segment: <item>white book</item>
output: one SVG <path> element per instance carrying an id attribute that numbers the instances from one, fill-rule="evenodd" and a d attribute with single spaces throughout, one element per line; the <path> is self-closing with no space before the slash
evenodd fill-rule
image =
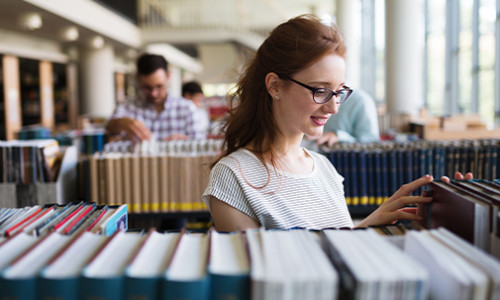
<path id="1" fill-rule="evenodd" d="M 106 236 L 94 234 L 89 232 L 84 232 L 81 236 L 77 237 L 68 248 L 57 257 L 42 270 L 42 276 L 48 278 L 55 279 L 79 277 L 84 267 L 97 250 L 108 238 Z"/>
<path id="2" fill-rule="evenodd" d="M 119 231 L 110 241 L 106 246 L 86 267 L 83 272 L 84 277 L 97 278 L 101 278 L 118 277 L 124 274 L 125 269 L 128 265 L 138 249 L 140 241 L 145 237 L 138 233 L 128 233 L 124 231 Z"/>
<path id="3" fill-rule="evenodd" d="M 405 252 L 411 255 L 427 268 L 430 275 L 430 297 L 434 299 L 461 299 L 465 300 L 470 299 L 485 299 L 488 287 L 488 279 L 483 272 L 466 261 L 460 256 L 449 248 L 431 236 L 428 231 L 411 231 L 406 233 Z"/>
<path id="4" fill-rule="evenodd" d="M 431 235 L 438 239 L 464 258 L 466 260 L 484 272 L 488 276 L 489 282 L 488 295 L 487 299 L 500 299 L 500 261 L 494 257 L 471 244 L 444 228 L 439 228 L 436 230 L 430 230 Z"/>
<path id="5" fill-rule="evenodd" d="M 160 233 L 156 231 L 152 231 L 136 256 L 128 267 L 126 273 L 130 277 L 144 278 L 159 277 L 164 273 L 171 258 L 174 252 L 176 244 L 181 234 L 177 232 L 165 233 Z"/>
<path id="6" fill-rule="evenodd" d="M 20 233 L 6 240 L 0 245 L 0 271 L 5 268 L 8 264 L 24 252 L 30 247 L 35 244 L 37 240 L 34 236 L 24 233 Z"/>
<path id="7" fill-rule="evenodd" d="M 62 235 L 58 233 L 54 232 L 39 240 L 35 247 L 31 248 L 29 252 L 25 253 L 16 263 L 8 267 L 3 274 L 4 278 L 11 279 L 31 278 L 35 277 L 50 259 L 70 241 L 71 237 L 66 235 Z"/>

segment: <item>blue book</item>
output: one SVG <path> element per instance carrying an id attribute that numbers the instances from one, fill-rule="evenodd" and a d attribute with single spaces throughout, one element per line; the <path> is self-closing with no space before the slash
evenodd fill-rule
<path id="1" fill-rule="evenodd" d="M 39 239 L 21 255 L 14 260 L 8 267 L 3 270 L 0 277 L 0 299 L 34 299 L 37 294 L 37 278 L 40 271 L 50 259 L 70 241 L 70 237 L 54 232 Z"/>
<path id="2" fill-rule="evenodd" d="M 165 272 L 168 264 L 180 239 L 181 233 L 177 232 L 159 233 L 153 229 L 148 234 L 140 248 L 137 254 L 127 268 L 125 272 L 124 299 L 131 300 L 139 299 L 148 300 L 160 299 L 160 285 L 162 276 Z"/>
<path id="3" fill-rule="evenodd" d="M 357 173 L 359 186 L 359 205 L 369 205 L 368 196 L 368 177 L 367 170 L 368 172 L 367 163 L 367 152 L 362 149 L 356 151 L 357 161 L 358 168 L 354 171 Z"/>
<path id="4" fill-rule="evenodd" d="M 109 238 L 103 235 L 98 235 L 87 232 L 81 232 L 72 239 L 70 243 L 65 246 L 60 252 L 53 257 L 41 271 L 38 278 L 37 290 L 38 292 L 38 299 L 44 300 L 57 299 L 78 299 L 79 295 L 80 276 L 84 267 L 97 252 L 98 250 Z"/>
<path id="5" fill-rule="evenodd" d="M 358 161 L 359 151 L 350 151 L 346 153 L 349 158 L 349 162 L 350 172 L 348 179 L 350 183 L 351 193 L 351 205 L 358 205 L 360 204 L 359 199 L 359 194 L 358 173 Z"/>
<path id="6" fill-rule="evenodd" d="M 123 204 L 118 206 L 116 210 L 101 226 L 101 232 L 107 236 L 113 235 L 117 230 L 128 230 L 128 208 L 127 204 Z"/>
<path id="7" fill-rule="evenodd" d="M 375 205 L 376 203 L 376 190 L 379 188 L 376 183 L 376 177 L 379 176 L 377 173 L 378 170 L 375 167 L 374 161 L 375 159 L 375 150 L 371 149 L 366 151 L 366 155 L 367 175 L 367 186 L 368 204 L 371 205 Z"/>
<path id="8" fill-rule="evenodd" d="M 391 195 L 399 188 L 398 181 L 398 173 L 397 154 L 397 150 L 393 148 L 388 150 L 388 154 L 389 170 L 388 168 L 389 174 L 388 174 L 389 181 L 388 188 L 389 186 L 388 194 Z"/>
<path id="9" fill-rule="evenodd" d="M 400 188 L 399 187 L 405 183 L 405 175 L 406 169 L 404 157 L 405 155 L 405 149 L 401 148 L 398 148 L 396 152 L 396 159 L 397 159 L 396 164 L 397 166 L 396 171 L 397 185 L 393 188 L 395 188 L 394 192 L 395 191 Z"/>
<path id="10" fill-rule="evenodd" d="M 105 246 L 98 252 L 84 269 L 80 281 L 80 295 L 82 300 L 100 299 L 113 300 L 122 300 L 124 288 L 124 276 L 125 270 L 128 265 L 137 252 L 138 248 L 144 237 L 141 233 L 134 232 L 130 233 L 123 231 L 117 231 Z"/>
<path id="11" fill-rule="evenodd" d="M 245 245 L 242 232 L 226 233 L 219 233 L 214 230 L 210 232 L 210 262 L 208 266 L 208 270 L 210 278 L 210 299 L 219 300 L 229 299 L 236 300 L 245 300 L 249 299 L 250 291 L 250 264 L 248 254 Z"/>
<path id="12" fill-rule="evenodd" d="M 187 233 L 182 235 L 173 257 L 161 282 L 161 299 L 168 300 L 175 300 L 179 299 L 188 300 L 208 300 L 210 296 L 210 279 L 207 273 L 207 267 L 209 252 L 209 237 L 207 233 Z"/>
<path id="13" fill-rule="evenodd" d="M 375 183 L 375 203 L 373 204 L 379 205 L 383 203 L 386 199 L 384 194 L 387 193 L 388 175 L 387 156 L 387 152 L 378 150 L 374 154 L 374 167 L 376 171 L 374 175 Z"/>

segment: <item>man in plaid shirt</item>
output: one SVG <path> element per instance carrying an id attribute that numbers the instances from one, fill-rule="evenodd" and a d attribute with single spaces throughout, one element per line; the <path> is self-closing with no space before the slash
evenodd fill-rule
<path id="1" fill-rule="evenodd" d="M 206 132 L 201 131 L 195 124 L 196 120 L 194 118 L 196 107 L 192 102 L 180 97 L 174 97 L 168 94 L 167 87 L 169 83 L 170 75 L 168 71 L 168 65 L 163 56 L 151 54 L 143 54 L 137 61 L 138 80 L 144 99 L 138 99 L 133 103 L 129 103 L 118 105 L 108 122 L 106 128 L 109 134 L 114 135 L 122 134 L 127 136 L 134 142 L 138 142 L 150 139 L 153 133 L 157 140 L 192 139 L 202 139 L 206 137 Z"/>

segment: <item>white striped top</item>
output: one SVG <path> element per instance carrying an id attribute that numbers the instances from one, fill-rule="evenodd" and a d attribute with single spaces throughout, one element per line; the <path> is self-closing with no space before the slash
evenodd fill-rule
<path id="1" fill-rule="evenodd" d="M 344 178 L 340 175 L 326 157 L 315 152 L 304 149 L 313 159 L 314 163 L 313 171 L 308 174 L 293 174 L 278 170 L 278 177 L 272 166 L 265 167 L 257 157 L 248 150 L 240 149 L 219 161 L 211 171 L 209 183 L 202 197 L 209 210 L 210 195 L 228 204 L 256 220 L 265 228 L 276 228 L 287 229 L 297 227 L 312 229 L 321 229 L 335 227 L 353 227 L 353 223 L 348 211 L 344 195 L 343 182 Z"/>

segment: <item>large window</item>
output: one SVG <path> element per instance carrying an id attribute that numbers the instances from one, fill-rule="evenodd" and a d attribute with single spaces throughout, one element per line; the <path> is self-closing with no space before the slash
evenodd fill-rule
<path id="1" fill-rule="evenodd" d="M 479 41 L 478 45 L 479 53 L 479 65 L 478 74 L 479 80 L 478 95 L 479 113 L 487 124 L 494 125 L 495 97 L 495 51 L 500 51 L 500 49 L 496 49 L 495 44 L 495 25 L 496 15 L 495 0 L 480 0 L 481 5 L 479 9 Z"/>
<path id="2" fill-rule="evenodd" d="M 494 63 L 500 56 L 499 41 L 500 33 L 500 22 L 495 19 L 500 10 L 497 6 L 500 0 L 424 0 L 425 10 L 425 50 L 423 54 L 425 62 L 423 78 L 424 98 L 424 104 L 433 116 L 444 116 L 454 114 L 479 114 L 483 122 L 492 127 L 496 122 L 500 125 L 500 89 L 500 67 Z M 370 78 L 372 82 L 363 84 L 368 87 L 375 87 L 374 95 L 378 101 L 385 101 L 385 72 L 384 65 L 385 55 L 384 34 L 385 30 L 384 7 L 388 2 L 384 0 L 362 0 L 364 18 L 369 10 L 374 21 L 375 36 L 373 48 L 363 47 L 362 57 L 368 62 L 375 60 L 375 75 Z M 373 28 L 365 26 L 363 30 L 372 32 Z M 495 109 L 497 116 L 495 121 Z"/>
<path id="3" fill-rule="evenodd" d="M 434 0 L 428 1 L 427 6 L 426 27 L 427 25 L 426 40 L 427 48 L 426 85 L 427 87 L 426 100 L 429 111 L 434 115 L 444 115 L 445 91 L 445 58 L 446 40 L 445 36 L 446 26 L 446 0 Z"/>
<path id="4" fill-rule="evenodd" d="M 426 101 L 429 111 L 434 115 L 439 116 L 458 113 L 469 114 L 479 114 L 484 122 L 489 126 L 493 126 L 494 122 L 495 84 L 495 27 L 496 11 L 495 0 L 426 0 L 426 72 L 425 76 L 426 84 Z"/>

